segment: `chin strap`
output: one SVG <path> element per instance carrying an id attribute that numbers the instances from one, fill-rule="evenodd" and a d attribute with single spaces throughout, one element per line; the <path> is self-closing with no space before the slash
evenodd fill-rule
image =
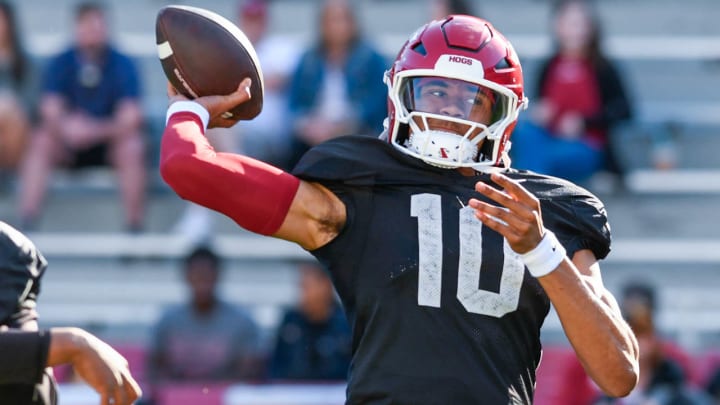
<path id="1" fill-rule="evenodd" d="M 511 143 L 508 139 L 508 141 L 506 141 L 505 147 L 502 152 L 501 155 L 500 161 L 503 167 L 507 169 L 508 168 L 510 168 L 511 164 L 511 159 L 509 153 L 511 149 Z"/>

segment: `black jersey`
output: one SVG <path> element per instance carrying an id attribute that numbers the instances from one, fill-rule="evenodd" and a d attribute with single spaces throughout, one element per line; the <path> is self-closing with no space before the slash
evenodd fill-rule
<path id="1" fill-rule="evenodd" d="M 536 370 L 541 357 L 540 328 L 549 310 L 549 299 L 501 235 L 480 223 L 467 203 L 471 197 L 486 199 L 473 190 L 477 181 L 491 182 L 487 174 L 468 177 L 456 171 L 435 167 L 400 152 L 382 140 L 364 137 L 342 137 L 314 148 L 303 157 L 293 173 L 300 178 L 321 183 L 334 192 L 346 205 L 347 223 L 338 236 L 328 244 L 312 252 L 329 269 L 353 329 L 353 354 L 348 383 L 348 404 L 438 404 L 532 404 Z M 541 200 L 544 227 L 554 231 L 570 257 L 579 249 L 591 249 L 599 259 L 609 252 L 610 234 L 604 209 L 596 196 L 566 181 L 523 171 L 508 170 L 506 174 L 517 180 Z"/>

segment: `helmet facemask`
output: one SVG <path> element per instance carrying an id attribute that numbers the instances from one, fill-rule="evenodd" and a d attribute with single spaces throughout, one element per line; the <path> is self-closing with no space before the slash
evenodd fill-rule
<path id="1" fill-rule="evenodd" d="M 486 171 L 501 161 L 501 143 L 508 126 L 516 121 L 518 114 L 518 99 L 514 92 L 494 82 L 466 74 L 448 74 L 438 69 L 416 69 L 399 72 L 394 76 L 393 84 L 387 81 L 390 100 L 394 107 L 394 121 L 396 128 L 389 128 L 391 142 L 401 151 L 436 166 L 447 168 L 471 167 L 481 171 Z M 400 131 L 400 126 L 405 126 L 404 131 Z"/>

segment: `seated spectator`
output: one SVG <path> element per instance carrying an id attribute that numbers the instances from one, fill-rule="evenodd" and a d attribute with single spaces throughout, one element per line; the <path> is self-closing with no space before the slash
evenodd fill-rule
<path id="1" fill-rule="evenodd" d="M 707 392 L 714 402 L 711 403 L 716 404 L 720 404 L 720 367 L 718 367 L 711 375 L 707 383 L 706 388 Z"/>
<path id="2" fill-rule="evenodd" d="M 674 359 L 678 352 L 677 348 L 667 349 L 673 346 L 662 340 L 658 333 L 655 322 L 655 292 L 651 286 L 633 283 L 626 286 L 622 294 L 621 308 L 624 316 L 628 323 L 635 333 L 639 344 L 640 359 L 640 378 L 637 386 L 626 398 L 618 399 L 602 398 L 597 401 L 596 405 L 642 405 L 646 404 L 661 405 L 710 405 L 709 398 L 701 391 L 691 386 L 688 382 L 688 377 L 680 362 Z"/>
<path id="3" fill-rule="evenodd" d="M 286 125 L 288 110 L 288 80 L 296 66 L 299 55 L 298 44 L 287 39 L 274 36 L 269 32 L 270 12 L 267 0 L 241 0 L 239 16 L 239 25 L 252 43 L 256 51 L 263 71 L 264 89 L 263 110 L 254 120 L 241 122 L 236 126 L 242 133 L 242 151 L 249 156 L 254 157 L 279 167 L 288 167 L 290 133 Z"/>
<path id="4" fill-rule="evenodd" d="M 148 376 L 152 385 L 167 382 L 198 382 L 238 380 L 259 377 L 263 372 L 258 366 L 258 328 L 250 316 L 242 310 L 224 301 L 218 296 L 217 288 L 221 272 L 221 259 L 209 248 L 201 247 L 192 251 L 183 261 L 183 272 L 190 294 L 189 301 L 166 310 L 154 328 L 151 347 L 149 351 Z"/>
<path id="5" fill-rule="evenodd" d="M 299 264 L 300 278 L 300 298 L 297 308 L 290 309 L 286 312 L 278 329 L 276 342 L 270 363 L 270 378 L 282 380 L 313 380 L 318 381 L 345 380 L 350 359 L 350 348 L 351 334 L 345 315 L 336 299 L 329 276 L 317 262 L 307 261 Z"/>
<path id="6" fill-rule="evenodd" d="M 67 50 L 50 60 L 45 72 L 39 108 L 40 122 L 25 156 L 21 169 L 21 182 L 19 206 L 21 223 L 26 229 L 36 227 L 52 170 L 59 165 L 65 165 L 73 168 L 111 164 L 116 171 L 125 212 L 125 223 L 129 231 L 140 231 L 143 225 L 143 210 L 146 169 L 144 140 L 141 132 L 142 113 L 139 101 L 140 93 L 139 77 L 133 62 L 110 44 L 105 12 L 99 3 L 82 3 L 77 6 L 75 14 L 75 43 Z"/>
<path id="7" fill-rule="evenodd" d="M 598 17 L 588 2 L 581 0 L 562 0 L 557 2 L 553 14 L 556 51 L 541 66 L 536 89 L 536 100 L 530 103 L 530 120 L 520 122 L 512 140 L 513 167 L 565 178 L 574 182 L 583 182 L 599 171 L 607 169 L 619 173 L 619 167 L 612 154 L 609 135 L 614 125 L 631 117 L 631 110 L 624 86 L 614 65 L 602 52 Z"/>
<path id="8" fill-rule="evenodd" d="M 0 5 L 0 177 L 4 171 L 15 171 L 26 146 L 29 126 L 29 118 L 30 108 L 34 105 L 33 94 L 33 82 L 31 62 L 21 43 L 20 34 L 12 4 L 1 0 Z"/>
<path id="9" fill-rule="evenodd" d="M 294 137 L 293 151 L 289 166 L 293 165 L 310 147 L 339 136 L 351 134 L 366 134 L 375 136 L 382 131 L 381 124 L 386 116 L 387 100 L 387 90 L 383 82 L 384 71 L 388 68 L 385 58 L 362 37 L 356 15 L 348 0 L 326 0 L 322 6 L 319 19 L 320 31 L 318 41 L 303 54 L 295 71 L 290 80 L 289 101 Z"/>

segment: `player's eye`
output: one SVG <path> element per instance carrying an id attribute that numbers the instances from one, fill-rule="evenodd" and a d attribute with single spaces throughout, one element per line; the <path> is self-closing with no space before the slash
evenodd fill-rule
<path id="1" fill-rule="evenodd" d="M 427 94 L 428 94 L 434 97 L 444 97 L 447 95 L 446 91 L 445 91 L 441 89 L 430 89 Z"/>
<path id="2" fill-rule="evenodd" d="M 490 102 L 487 96 L 483 94 L 477 94 L 473 96 L 469 96 L 467 100 L 467 103 L 474 106 L 481 106 L 485 105 Z"/>

